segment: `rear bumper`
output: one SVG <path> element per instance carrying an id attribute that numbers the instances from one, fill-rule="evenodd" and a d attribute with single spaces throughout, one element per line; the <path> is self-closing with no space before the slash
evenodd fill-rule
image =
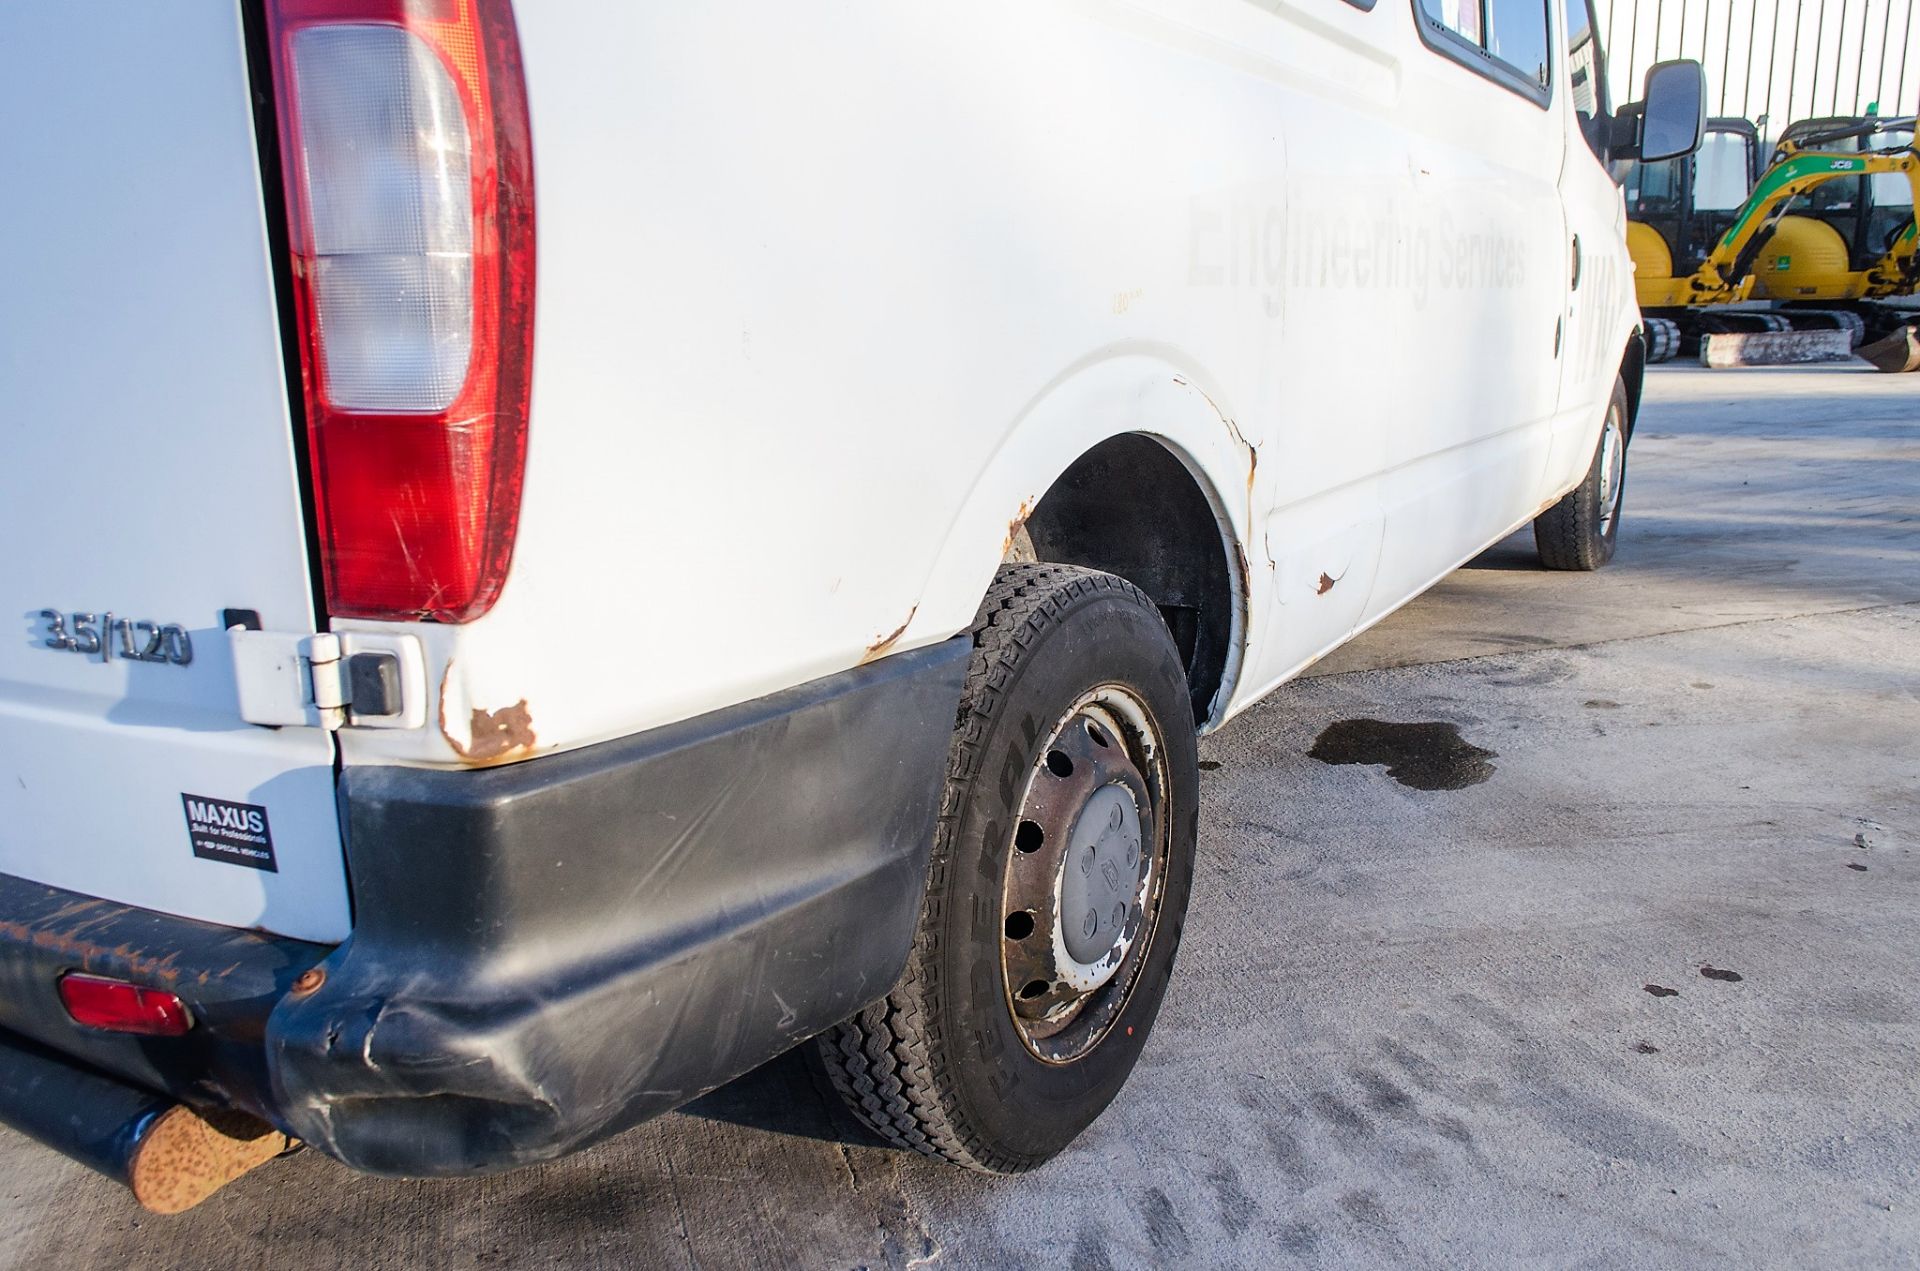
<path id="1" fill-rule="evenodd" d="M 355 911 L 354 934 L 332 949 L 135 910 L 0 876 L 0 1026 L 131 1082 L 195 1103 L 247 1109 L 355 1168 L 394 1175 L 441 1176 L 507 1168 L 556 1157 L 668 1109 L 734 1077 L 886 993 L 911 943 L 968 642 L 960 638 L 637 737 L 489 770 L 348 769 L 340 787 Z M 200 1023 L 180 1039 L 131 1038 L 86 1032 L 68 1020 L 53 990 L 58 974 L 76 968 L 166 987 L 184 997 Z M 293 989 L 309 967 L 324 975 L 316 989 Z"/>

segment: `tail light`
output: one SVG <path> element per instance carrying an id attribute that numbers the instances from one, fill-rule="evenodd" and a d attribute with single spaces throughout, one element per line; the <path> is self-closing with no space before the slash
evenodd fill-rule
<path id="1" fill-rule="evenodd" d="M 60 977 L 57 990 L 68 1013 L 80 1025 L 98 1030 L 152 1036 L 182 1036 L 192 1028 L 192 1018 L 184 1002 L 175 994 L 122 981 L 72 971 Z"/>
<path id="2" fill-rule="evenodd" d="M 533 189 L 528 122 L 517 34 L 509 0 L 269 0 L 269 31 L 288 209 L 294 298 L 328 611 L 336 615 L 468 622 L 490 608 L 503 585 L 517 528 L 526 444 L 534 265 Z"/>

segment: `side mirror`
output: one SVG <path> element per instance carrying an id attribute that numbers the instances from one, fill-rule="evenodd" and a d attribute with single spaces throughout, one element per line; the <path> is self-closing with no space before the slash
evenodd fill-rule
<path id="1" fill-rule="evenodd" d="M 1615 119 L 1612 155 L 1617 158 L 1637 158 L 1649 163 L 1686 156 L 1700 148 L 1706 124 L 1706 78 L 1701 64 L 1693 60 L 1675 60 L 1654 64 L 1646 74 L 1643 101 L 1623 107 Z"/>

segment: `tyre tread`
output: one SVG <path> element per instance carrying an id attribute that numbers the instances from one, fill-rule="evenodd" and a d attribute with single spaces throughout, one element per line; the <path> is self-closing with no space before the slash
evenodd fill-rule
<path id="1" fill-rule="evenodd" d="M 1586 475 L 1580 484 L 1535 518 L 1533 528 L 1537 552 L 1544 567 L 1558 571 L 1589 572 L 1605 566 L 1613 555 L 1611 543 L 1602 535 L 1601 524 L 1599 450 L 1596 445 L 1595 455 Z M 1625 412 L 1626 402 L 1624 385 L 1616 381 L 1608 410 Z"/>
<path id="2" fill-rule="evenodd" d="M 986 596 L 971 631 L 975 648 L 963 689 L 930 862 L 926 905 L 904 973 L 889 995 L 815 1040 L 816 1053 L 832 1085 L 857 1118 L 885 1141 L 979 1171 L 998 1174 L 1022 1173 L 1044 1162 L 998 1150 L 969 1128 L 952 1095 L 956 1082 L 948 1072 L 935 1004 L 942 949 L 934 907 L 947 892 L 943 882 L 952 860 L 961 807 L 977 772 L 986 733 L 1027 650 L 1081 598 L 1097 592 L 1118 593 L 1151 610 L 1152 602 L 1133 585 L 1113 575 L 1074 566 L 1042 563 L 1004 565 Z"/>

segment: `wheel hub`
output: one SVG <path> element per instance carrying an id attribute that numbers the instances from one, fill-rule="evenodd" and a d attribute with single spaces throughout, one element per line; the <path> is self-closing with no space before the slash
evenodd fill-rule
<path id="1" fill-rule="evenodd" d="M 1088 969 L 1098 967 L 1120 940 L 1135 905 L 1139 876 L 1143 871 L 1140 815 L 1131 793 L 1124 784 L 1117 782 L 1099 788 L 1089 797 L 1074 824 L 1061 872 L 1058 904 L 1065 950 L 1073 961 Z"/>
<path id="2" fill-rule="evenodd" d="M 1014 832 L 1003 893 L 1003 963 L 1009 1008 L 1030 1050 L 1049 1062 L 1068 1062 L 1096 1045 L 1126 1001 L 1157 912 L 1167 843 L 1160 793 L 1165 787 L 1160 747 L 1145 709 L 1126 692 L 1109 687 L 1076 703 L 1043 744 L 1028 780 Z"/>

